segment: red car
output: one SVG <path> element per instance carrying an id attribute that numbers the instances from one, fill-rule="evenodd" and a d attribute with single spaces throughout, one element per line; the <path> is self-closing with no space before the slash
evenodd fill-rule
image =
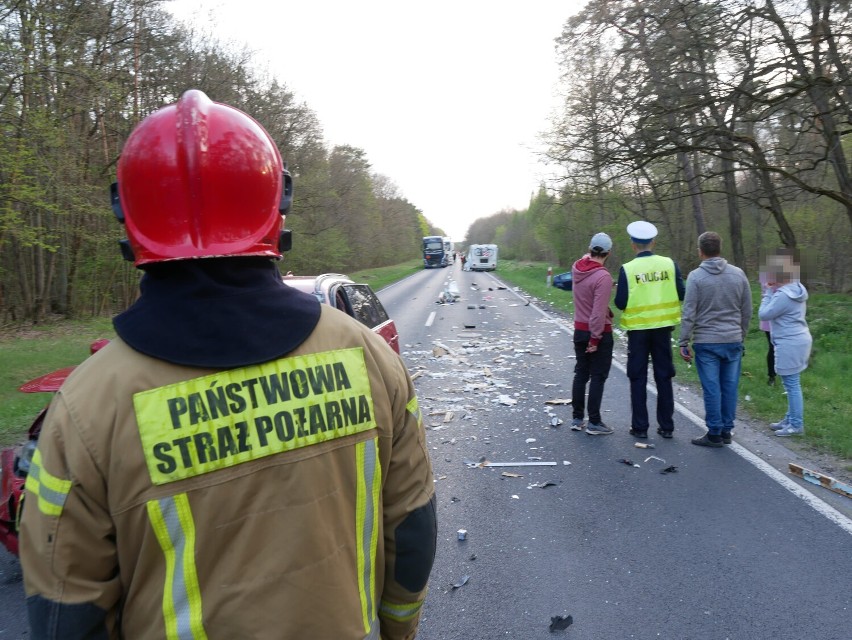
<path id="1" fill-rule="evenodd" d="M 24 444 L 3 449 L 0 453 L 0 541 L 13 555 L 18 555 L 18 533 L 23 506 L 24 487 L 43 421 L 47 411 L 47 406 L 36 416 L 28 431 L 28 439 Z M 20 385 L 19 390 L 26 393 L 47 392 L 56 392 L 75 367 L 71 366 L 49 373 Z M 109 340 L 99 339 L 91 344 L 90 351 L 94 353 L 107 344 Z"/>
<path id="2" fill-rule="evenodd" d="M 313 295 L 321 302 L 340 309 L 360 322 L 382 337 L 396 353 L 400 353 L 398 332 L 394 323 L 390 318 L 378 298 L 369 285 L 356 283 L 343 274 L 328 273 L 316 276 L 300 276 L 288 275 L 283 277 L 283 281 L 290 286 Z"/>

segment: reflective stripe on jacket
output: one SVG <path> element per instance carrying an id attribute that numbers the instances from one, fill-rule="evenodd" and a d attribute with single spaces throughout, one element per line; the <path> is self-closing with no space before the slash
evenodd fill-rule
<path id="1" fill-rule="evenodd" d="M 433 480 L 416 395 L 402 360 L 369 330 L 336 310 L 324 307 L 317 328 L 293 353 L 270 363 L 225 371 L 178 366 L 140 354 L 117 339 L 77 369 L 54 399 L 37 448 L 42 483 L 31 491 L 23 519 L 21 555 L 31 621 L 35 619 L 33 638 L 165 638 L 171 640 L 251 638 L 264 639 L 401 640 L 414 637 L 434 553 L 435 530 Z"/>
<path id="2" fill-rule="evenodd" d="M 628 303 L 621 316 L 621 325 L 626 330 L 649 329 L 675 325 L 680 322 L 681 312 L 676 280 L 676 268 L 673 259 L 657 255 L 647 255 L 633 260 L 623 265 L 628 287 Z"/>

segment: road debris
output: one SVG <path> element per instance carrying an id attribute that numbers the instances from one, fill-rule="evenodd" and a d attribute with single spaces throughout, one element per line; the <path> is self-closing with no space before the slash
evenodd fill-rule
<path id="1" fill-rule="evenodd" d="M 572 403 L 572 399 L 568 398 L 569 399 L 553 399 L 545 401 L 545 404 L 550 405 L 567 405 Z"/>
<path id="2" fill-rule="evenodd" d="M 451 585 L 453 590 L 460 588 L 467 584 L 470 579 L 470 575 L 463 576 L 457 581 Z"/>
<path id="3" fill-rule="evenodd" d="M 638 448 L 647 449 L 651 449 L 655 448 L 655 444 L 651 443 L 646 443 L 635 442 L 634 447 Z"/>
<path id="4" fill-rule="evenodd" d="M 489 467 L 502 467 L 525 466 L 555 466 L 558 464 L 554 461 L 527 461 L 505 462 L 492 462 L 487 460 L 476 465 L 476 466 Z"/>
<path id="5" fill-rule="evenodd" d="M 635 463 L 631 460 L 626 458 L 622 458 L 617 461 L 619 462 L 629 466 L 632 466 L 638 468 L 641 466 Z"/>
<path id="6" fill-rule="evenodd" d="M 521 474 L 519 474 L 512 472 L 505 471 L 501 473 L 502 478 L 503 477 L 516 478 L 520 478 L 525 477 Z"/>
<path id="7" fill-rule="evenodd" d="M 573 617 L 570 615 L 562 617 L 564 616 L 557 615 L 551 617 L 551 622 L 549 626 L 550 632 L 558 631 L 567 629 L 569 626 L 573 624 Z"/>
<path id="8" fill-rule="evenodd" d="M 660 471 L 661 474 L 665 474 L 674 473 L 678 471 L 678 467 L 676 466 L 670 466 Z"/>
<path id="9" fill-rule="evenodd" d="M 812 484 L 817 485 L 844 496 L 852 499 L 852 486 L 841 482 L 829 476 L 805 468 L 793 463 L 789 463 L 789 472 Z"/>
<path id="10" fill-rule="evenodd" d="M 524 441 L 528 444 L 536 442 L 536 438 L 528 438 Z"/>
<path id="11" fill-rule="evenodd" d="M 643 462 L 647 463 L 651 460 L 656 460 L 662 463 L 663 464 L 665 464 L 665 460 L 656 456 L 648 456 Z"/>
<path id="12" fill-rule="evenodd" d="M 543 481 L 539 483 L 532 483 L 526 488 L 530 489 L 535 488 L 539 488 L 543 489 L 552 486 L 557 486 L 556 482 L 550 481 Z"/>
<path id="13" fill-rule="evenodd" d="M 457 536 L 459 541 L 465 541 L 467 537 L 467 533 L 468 533 L 466 529 L 459 529 L 457 532 Z"/>
<path id="14" fill-rule="evenodd" d="M 502 393 L 498 398 L 498 402 L 506 406 L 512 406 L 516 405 L 518 400 Z"/>
<path id="15" fill-rule="evenodd" d="M 563 424 L 563 420 L 559 418 L 556 416 L 552 416 L 550 422 L 550 426 L 553 427 L 557 427 Z"/>

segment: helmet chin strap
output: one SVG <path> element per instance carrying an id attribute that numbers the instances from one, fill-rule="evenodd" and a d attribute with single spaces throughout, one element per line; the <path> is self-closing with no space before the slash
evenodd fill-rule
<path id="1" fill-rule="evenodd" d="M 119 223 L 124 224 L 126 219 L 121 205 L 117 181 L 110 184 L 110 197 L 111 207 L 114 214 Z M 119 240 L 119 244 L 122 257 L 127 261 L 134 262 L 135 258 L 133 251 L 128 239 Z"/>

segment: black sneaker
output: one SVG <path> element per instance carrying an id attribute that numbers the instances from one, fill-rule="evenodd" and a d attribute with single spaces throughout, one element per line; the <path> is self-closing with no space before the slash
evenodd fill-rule
<path id="1" fill-rule="evenodd" d="M 722 439 L 718 436 L 710 436 L 709 434 L 705 433 L 702 437 L 694 439 L 691 442 L 696 445 L 701 446 L 717 448 L 723 447 Z M 711 440 L 711 437 L 720 438 L 717 441 Z"/>
<path id="2" fill-rule="evenodd" d="M 594 423 L 590 421 L 586 427 L 586 431 L 587 435 L 608 435 L 613 433 L 613 429 L 606 425 L 602 421 L 598 423 Z"/>
<path id="3" fill-rule="evenodd" d="M 647 430 L 643 431 L 640 431 L 633 428 L 629 429 L 629 434 L 637 438 L 642 438 L 644 439 L 648 437 L 647 432 Z"/>
<path id="4" fill-rule="evenodd" d="M 732 444 L 732 433 L 729 431 L 725 432 L 721 432 L 721 436 L 723 444 Z"/>
<path id="5" fill-rule="evenodd" d="M 665 430 L 661 428 L 657 428 L 657 432 L 661 437 L 669 439 L 673 438 L 673 430 Z"/>

